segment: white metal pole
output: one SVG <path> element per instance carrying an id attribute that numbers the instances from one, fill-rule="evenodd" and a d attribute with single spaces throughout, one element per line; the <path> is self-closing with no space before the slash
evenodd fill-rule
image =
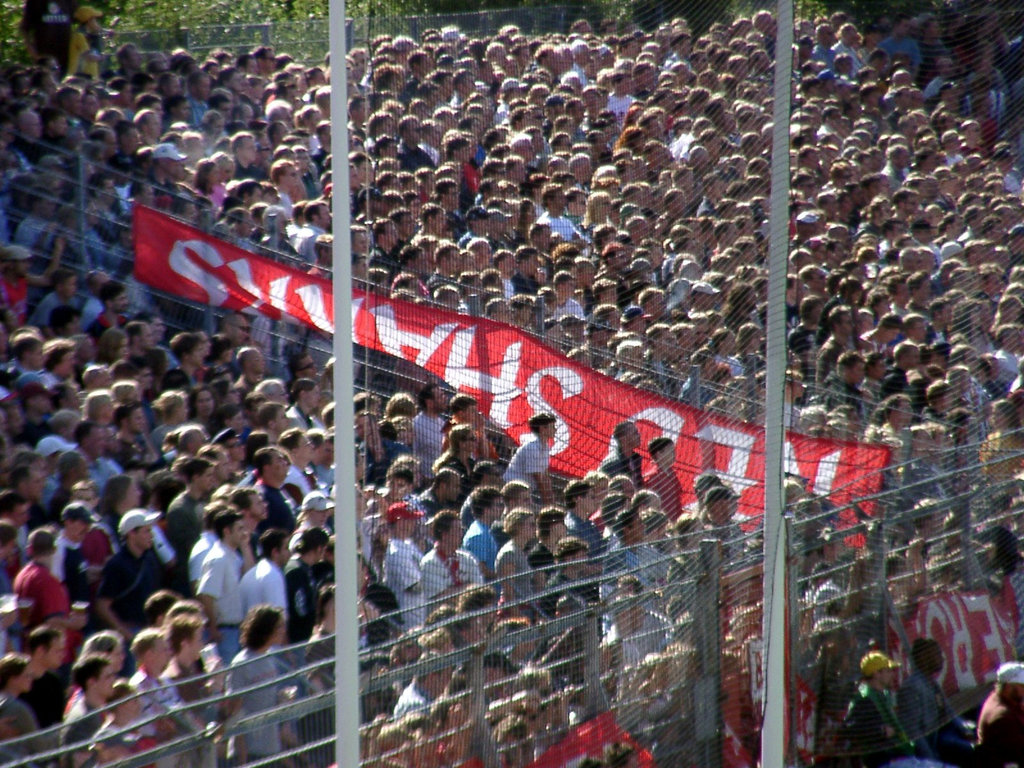
<path id="1" fill-rule="evenodd" d="M 769 281 L 768 290 L 765 423 L 764 601 L 763 624 L 764 649 L 763 666 L 765 689 L 760 765 L 764 768 L 784 768 L 786 755 L 785 721 L 787 704 L 786 678 L 786 555 L 783 528 L 784 387 L 787 358 L 785 289 L 788 264 L 789 217 L 789 141 L 792 76 L 793 0 L 777 0 L 773 114 L 773 130 L 770 203 Z"/>
<path id="2" fill-rule="evenodd" d="M 332 200 L 334 324 L 334 382 L 336 446 L 335 451 L 335 516 L 336 700 L 336 763 L 339 768 L 354 768 L 359 765 L 360 753 L 359 737 L 358 588 L 357 571 L 354 425 L 352 411 L 354 374 L 351 325 L 352 298 L 350 185 L 348 164 L 346 29 L 345 0 L 330 0 L 329 21 L 331 141 L 333 194 Z"/>

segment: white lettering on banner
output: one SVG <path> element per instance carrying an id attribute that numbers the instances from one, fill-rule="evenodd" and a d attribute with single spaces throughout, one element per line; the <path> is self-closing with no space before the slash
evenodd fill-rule
<path id="1" fill-rule="evenodd" d="M 234 273 L 242 290 L 248 292 L 253 298 L 250 304 L 250 308 L 256 310 L 264 303 L 263 297 L 263 293 L 255 283 L 252 277 L 250 265 L 248 259 L 238 259 L 232 261 L 227 264 L 228 268 Z"/>
<path id="2" fill-rule="evenodd" d="M 685 423 L 684 417 L 680 414 L 667 408 L 651 407 L 643 410 L 634 415 L 630 420 L 634 422 L 648 422 L 657 426 L 661 431 L 661 436 L 670 438 L 674 444 L 678 444 L 679 436 Z"/>
<path id="3" fill-rule="evenodd" d="M 220 306 L 225 302 L 229 294 L 222 280 L 217 276 L 194 262 L 188 254 L 193 253 L 213 268 L 222 267 L 224 262 L 216 248 L 201 240 L 188 240 L 186 241 L 176 241 L 169 254 L 168 263 L 171 269 L 182 278 L 196 285 L 207 293 L 207 302 L 214 306 Z"/>
<path id="4" fill-rule="evenodd" d="M 963 598 L 970 615 L 974 617 L 971 621 L 976 630 L 980 630 L 980 638 L 984 648 L 989 652 L 984 655 L 989 659 L 989 667 L 994 670 L 1001 662 L 1007 660 L 1003 656 L 1006 649 L 993 606 L 993 602 L 988 596 L 976 595 L 965 595 Z"/>
<path id="5" fill-rule="evenodd" d="M 410 359 L 403 351 L 404 346 L 417 350 L 417 355 L 410 360 L 423 367 L 454 330 L 456 324 L 441 324 L 434 327 L 429 337 L 400 328 L 395 319 L 393 308 L 389 305 L 380 305 L 370 310 L 375 319 L 378 338 L 385 352 L 404 359 Z"/>
<path id="6" fill-rule="evenodd" d="M 333 333 L 334 329 L 333 324 L 329 321 L 325 308 L 323 293 L 319 285 L 310 284 L 295 290 L 311 322 L 319 329 L 327 333 Z"/>
<path id="7" fill-rule="evenodd" d="M 526 385 L 526 392 L 528 401 L 534 413 L 541 411 L 552 412 L 556 418 L 556 431 L 550 455 L 557 455 L 570 446 L 571 434 L 569 427 L 561 417 L 556 409 L 548 403 L 541 392 L 541 384 L 544 378 L 549 376 L 555 379 L 560 386 L 563 402 L 568 399 L 577 396 L 583 391 L 584 383 L 582 379 L 575 371 L 562 367 L 551 367 L 534 372 L 529 378 Z"/>
<path id="8" fill-rule="evenodd" d="M 828 454 L 820 459 L 817 463 L 815 476 L 812 480 L 811 486 L 815 495 L 824 496 L 828 496 L 832 492 L 832 487 L 842 454 L 842 449 Z"/>
<path id="9" fill-rule="evenodd" d="M 978 684 L 970 665 L 971 653 L 971 636 L 966 626 L 965 617 L 959 613 L 959 601 L 943 598 L 928 601 L 924 607 L 924 617 L 917 622 L 919 636 L 935 638 L 942 646 L 944 651 L 944 668 L 941 678 L 947 678 L 947 669 L 951 669 L 953 679 L 957 688 L 969 688 Z"/>
<path id="10" fill-rule="evenodd" d="M 292 276 L 284 276 L 270 282 L 268 293 L 268 297 L 270 305 L 287 315 L 288 313 L 288 308 L 286 300 L 288 288 Z"/>
<path id="11" fill-rule="evenodd" d="M 953 650 L 952 655 L 954 659 L 954 669 L 958 688 L 966 688 L 977 684 L 971 663 L 973 658 L 972 637 L 964 604 L 958 600 L 949 601 L 955 616 L 951 628 L 950 646 Z"/>
<path id="12" fill-rule="evenodd" d="M 444 379 L 458 390 L 467 389 L 492 396 L 488 417 L 507 431 L 512 425 L 510 415 L 511 407 L 514 401 L 526 393 L 516 383 L 520 371 L 522 343 L 518 342 L 509 345 L 504 352 L 498 376 L 494 377 L 480 370 L 470 367 L 467 363 L 475 338 L 476 327 L 469 327 L 458 331 L 451 347 L 444 375 Z"/>
<path id="13" fill-rule="evenodd" d="M 709 424 L 697 431 L 696 436 L 702 440 L 727 447 L 731 449 L 726 471 L 717 473 L 736 493 L 741 494 L 747 489 L 758 484 L 758 480 L 748 479 L 747 473 L 753 445 L 756 441 L 755 436 L 719 425 Z"/>

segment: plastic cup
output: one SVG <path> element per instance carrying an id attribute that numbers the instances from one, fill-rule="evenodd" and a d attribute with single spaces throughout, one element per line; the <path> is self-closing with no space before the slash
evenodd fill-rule
<path id="1" fill-rule="evenodd" d="M 17 606 L 19 610 L 19 617 L 22 625 L 27 625 L 31 618 L 32 610 L 34 606 L 34 599 L 22 597 L 17 599 Z"/>
<path id="2" fill-rule="evenodd" d="M 208 672 L 221 666 L 222 662 L 215 644 L 208 644 L 201 649 L 200 654 L 204 669 Z"/>

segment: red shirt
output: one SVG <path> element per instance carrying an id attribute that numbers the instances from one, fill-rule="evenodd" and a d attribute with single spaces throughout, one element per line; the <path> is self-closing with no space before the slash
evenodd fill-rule
<path id="1" fill-rule="evenodd" d="M 656 467 L 644 475 L 644 488 L 655 491 L 660 498 L 663 513 L 672 521 L 678 520 L 682 512 L 682 486 L 675 472 L 671 471 L 665 472 Z"/>
<path id="2" fill-rule="evenodd" d="M 13 583 L 14 593 L 20 598 L 28 598 L 34 601 L 29 620 L 25 626 L 25 634 L 54 616 L 68 617 L 70 610 L 70 601 L 66 587 L 52 575 L 49 569 L 32 560 L 18 574 Z M 76 645 L 80 639 L 79 633 L 65 629 L 65 637 L 67 644 L 66 662 L 74 662 Z"/>
<path id="3" fill-rule="evenodd" d="M 0 305 L 9 308 L 17 319 L 19 324 L 26 324 L 28 315 L 27 304 L 28 284 L 26 278 L 19 278 L 13 285 L 4 278 L 0 278 Z"/>
<path id="4" fill-rule="evenodd" d="M 1015 704 L 1004 701 L 994 689 L 984 702 L 978 721 L 978 731 L 979 743 L 978 750 L 979 760 L 978 765 L 993 766 L 1001 766 L 1010 763 L 1024 764 L 1024 709 L 1021 704 Z"/>

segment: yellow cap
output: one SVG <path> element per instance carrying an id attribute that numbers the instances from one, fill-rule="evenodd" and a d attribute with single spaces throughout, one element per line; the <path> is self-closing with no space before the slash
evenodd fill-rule
<path id="1" fill-rule="evenodd" d="M 101 18 L 103 15 L 101 11 L 91 6 L 81 6 L 75 11 L 74 18 L 77 24 L 84 24 L 95 18 Z"/>
<path id="2" fill-rule="evenodd" d="M 900 665 L 885 654 L 878 651 L 872 651 L 867 654 L 861 659 L 860 666 L 861 674 L 868 679 L 883 670 L 898 668 Z"/>

